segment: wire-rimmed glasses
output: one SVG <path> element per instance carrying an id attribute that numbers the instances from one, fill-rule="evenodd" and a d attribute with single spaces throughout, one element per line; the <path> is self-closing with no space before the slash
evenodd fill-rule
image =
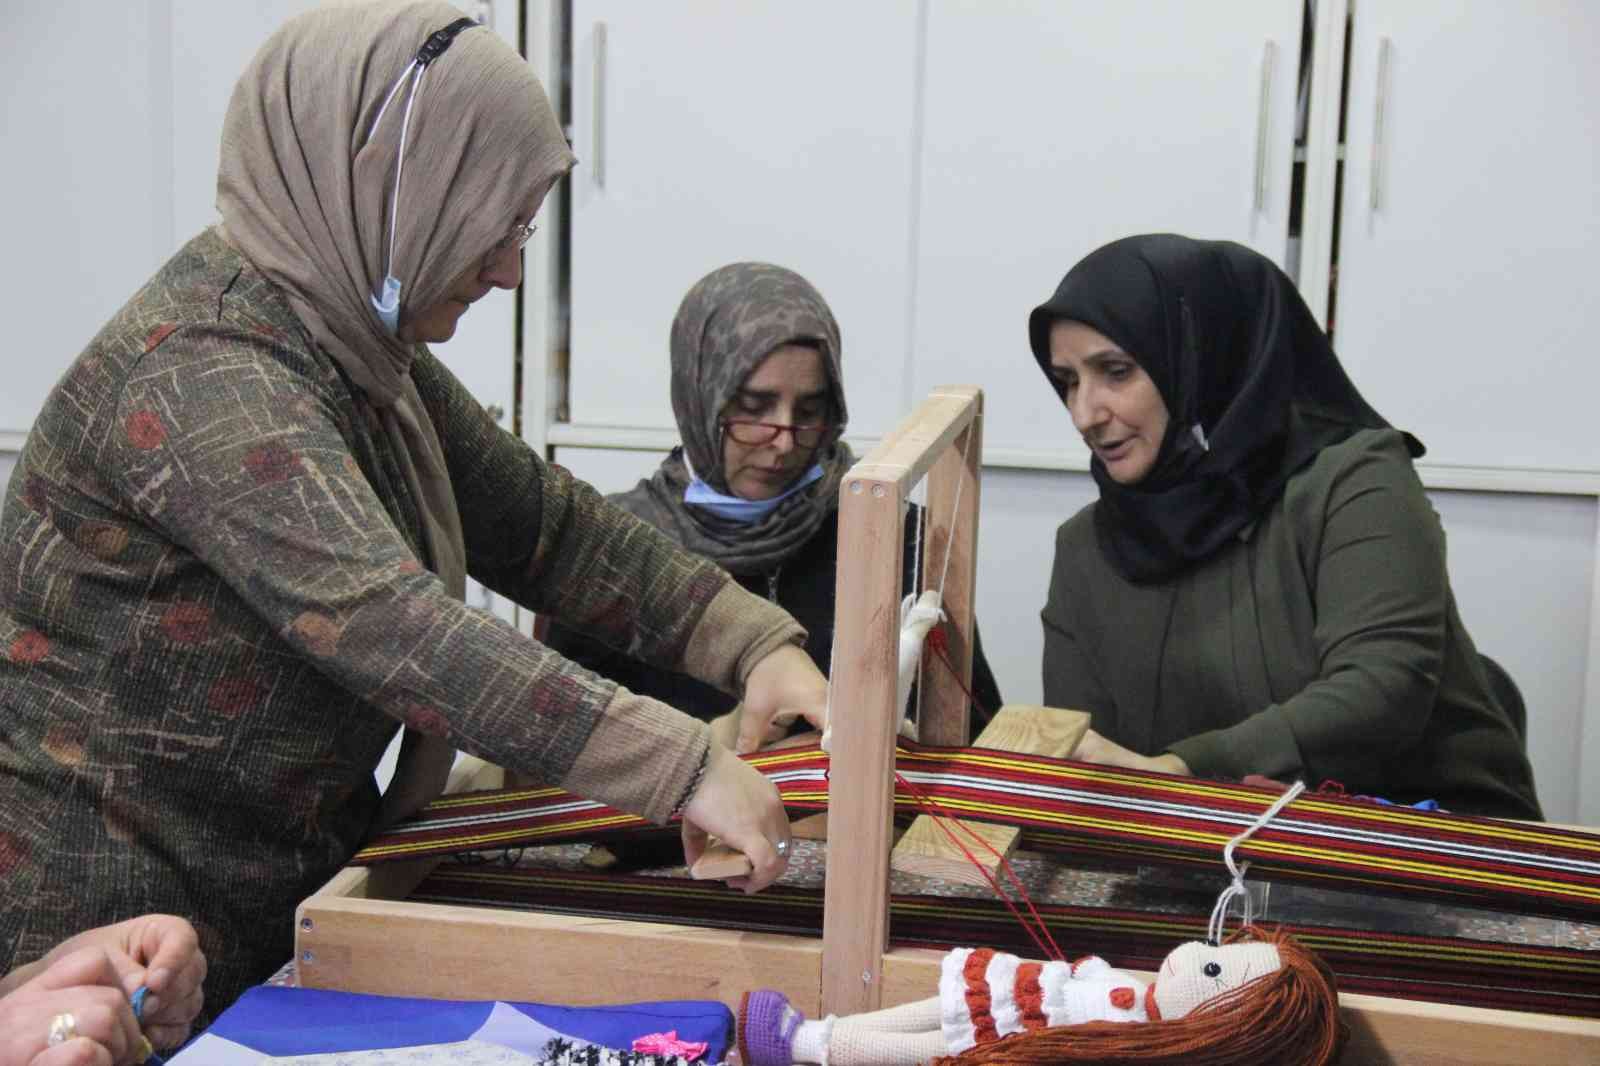
<path id="1" fill-rule="evenodd" d="M 530 224 L 516 226 L 504 237 L 493 246 L 490 254 L 499 254 L 509 251 L 521 249 L 531 238 L 537 230 L 537 226 L 530 222 Z"/>

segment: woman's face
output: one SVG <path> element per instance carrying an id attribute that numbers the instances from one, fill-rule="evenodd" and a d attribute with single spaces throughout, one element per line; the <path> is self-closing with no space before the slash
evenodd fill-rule
<path id="1" fill-rule="evenodd" d="M 453 281 L 439 301 L 422 309 L 403 313 L 396 334 L 400 340 L 410 343 L 441 343 L 452 339 L 460 318 L 472 304 L 495 288 L 513 290 L 520 284 L 522 273 L 521 242 L 514 237 L 530 223 L 545 194 L 541 191 L 535 196 L 531 196 L 514 220 L 507 220 L 506 234 L 478 261 L 467 268 Z"/>
<path id="2" fill-rule="evenodd" d="M 1071 320 L 1058 320 L 1052 325 L 1050 335 L 1050 373 L 1081 437 L 1104 465 L 1112 480 L 1124 485 L 1134 485 L 1147 476 L 1156 461 L 1171 417 L 1157 386 L 1141 366 L 1111 340 L 1085 324 Z"/>
<path id="3" fill-rule="evenodd" d="M 777 497 L 812 464 L 815 446 L 802 447 L 796 442 L 794 428 L 826 426 L 831 418 L 831 390 L 820 351 L 808 346 L 791 344 L 776 349 L 753 370 L 721 411 L 724 473 L 730 492 L 744 499 L 761 500 Z M 784 426 L 763 444 L 743 444 L 725 424 L 730 421 L 763 423 Z M 739 433 L 750 440 L 767 431 L 756 427 L 744 427 Z"/>

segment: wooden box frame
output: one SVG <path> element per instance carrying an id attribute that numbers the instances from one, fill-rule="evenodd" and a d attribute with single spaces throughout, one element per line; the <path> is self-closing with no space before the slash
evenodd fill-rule
<path id="1" fill-rule="evenodd" d="M 888 947 L 888 885 L 901 561 L 905 504 L 912 487 L 928 474 L 924 587 L 943 587 L 945 608 L 952 621 L 951 660 L 969 679 L 982 424 L 982 393 L 973 386 L 936 389 L 925 402 L 848 473 L 841 487 L 829 834 L 835 840 L 849 840 L 851 861 L 827 866 L 823 938 L 705 929 L 674 924 L 409 902 L 404 899 L 440 861 L 437 857 L 345 869 L 297 909 L 296 966 L 302 986 L 391 995 L 594 1004 L 656 999 L 713 998 L 736 1007 L 742 992 L 759 987 L 776 988 L 809 1016 L 850 1013 L 927 997 L 937 985 L 941 951 Z M 1600 1061 L 1600 1021 L 1346 994 L 1340 1000 L 1352 1032 L 1344 1063 L 1479 1063 Z M 966 702 L 954 680 L 930 673 L 924 684 L 922 739 L 957 745 L 967 737 Z M 451 790 L 499 787 L 500 770 L 466 759 L 452 778 Z"/>

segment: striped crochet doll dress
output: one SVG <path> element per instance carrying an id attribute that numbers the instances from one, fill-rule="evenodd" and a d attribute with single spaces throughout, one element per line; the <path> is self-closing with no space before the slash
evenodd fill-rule
<path id="1" fill-rule="evenodd" d="M 995 1041 L 1015 1032 L 1095 1021 L 1138 1022 L 1158 1016 L 1147 983 L 1113 967 L 1095 955 L 1072 962 L 1030 962 L 1002 951 L 963 948 L 950 951 L 943 959 L 938 997 L 851 1017 L 806 1021 L 779 992 L 761 990 L 745 994 L 739 1013 L 738 1041 L 745 1066 L 789 1066 L 794 1063 L 827 1063 L 831 1066 L 910 1066 Z"/>

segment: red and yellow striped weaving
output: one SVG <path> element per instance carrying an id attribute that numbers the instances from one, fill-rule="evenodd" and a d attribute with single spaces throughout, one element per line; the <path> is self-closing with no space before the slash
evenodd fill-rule
<path id="1" fill-rule="evenodd" d="M 1384 806 L 1347 797 L 1307 795 L 1297 800 L 1235 852 L 1251 864 L 1252 877 L 1430 897 L 1533 914 L 1593 920 L 1600 916 L 1600 837 L 1545 826 Z M 1150 863 L 1221 866 L 1222 847 L 1278 797 L 1272 790 L 973 748 L 942 748 L 905 744 L 897 754 L 898 773 L 945 809 L 964 818 L 1022 827 L 1028 849 Z M 372 841 L 354 860 L 361 863 L 481 849 L 604 837 L 653 829 L 638 818 L 551 787 L 453 796 L 435 801 L 417 818 Z M 803 811 L 827 807 L 826 756 L 813 745 L 746 757 L 777 785 L 787 807 Z M 920 812 L 916 799 L 896 788 L 897 810 L 906 817 Z"/>

